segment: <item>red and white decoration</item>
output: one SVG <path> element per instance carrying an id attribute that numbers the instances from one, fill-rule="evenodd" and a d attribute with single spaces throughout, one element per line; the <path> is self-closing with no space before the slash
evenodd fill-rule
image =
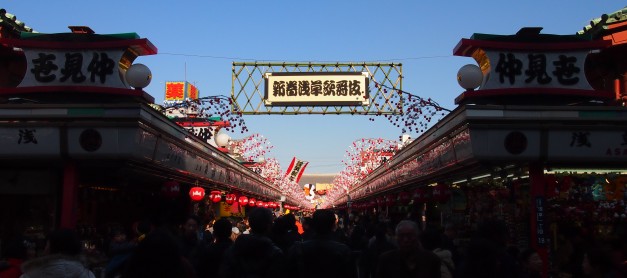
<path id="1" fill-rule="evenodd" d="M 232 205 L 237 200 L 237 196 L 235 194 L 231 193 L 230 193 L 225 196 L 225 202 L 230 205 Z"/>
<path id="2" fill-rule="evenodd" d="M 209 198 L 213 203 L 217 203 L 221 201 L 222 196 L 221 192 L 217 190 L 214 190 L 210 192 Z"/>
<path id="3" fill-rule="evenodd" d="M 295 157 L 294 156 L 286 172 L 285 177 L 289 179 L 288 180 L 298 183 L 303 174 L 305 169 L 309 162 L 301 160 Z"/>
<path id="4" fill-rule="evenodd" d="M 196 186 L 197 187 L 192 187 L 189 192 L 189 195 L 192 200 L 196 202 L 200 201 L 204 198 L 205 194 L 205 192 L 204 188 Z"/>

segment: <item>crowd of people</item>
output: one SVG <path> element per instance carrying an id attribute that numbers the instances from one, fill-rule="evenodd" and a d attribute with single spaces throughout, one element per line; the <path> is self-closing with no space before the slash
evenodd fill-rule
<path id="1" fill-rule="evenodd" d="M 424 226 L 411 219 L 390 220 L 366 214 L 337 215 L 333 210 L 321 209 L 306 217 L 297 217 L 291 213 L 277 216 L 273 211 L 265 208 L 255 208 L 247 213 L 247 218 L 236 221 L 225 217 L 206 223 L 196 216 L 189 216 L 174 229 L 168 226 L 157 226 L 146 223 L 137 227 L 132 237 L 128 238 L 125 229 L 113 229 L 107 251 L 108 259 L 105 269 L 95 273 L 81 256 L 82 248 L 76 230 L 60 229 L 49 233 L 44 256 L 28 255 L 26 241 L 20 240 L 3 248 L 3 259 L 0 265 L 0 278 L 63 277 L 188 277 L 192 278 L 215 277 L 296 277 L 300 278 L 317 277 L 366 278 L 395 277 L 543 277 L 543 263 L 535 249 L 526 249 L 519 252 L 507 246 L 507 231 L 502 221 L 487 220 L 479 224 L 467 244 L 459 245 L 455 225 L 435 226 Z M 600 244 L 580 252 L 579 267 L 570 272 L 550 272 L 545 274 L 552 277 L 626 277 L 625 267 L 624 244 L 614 242 L 610 251 Z"/>

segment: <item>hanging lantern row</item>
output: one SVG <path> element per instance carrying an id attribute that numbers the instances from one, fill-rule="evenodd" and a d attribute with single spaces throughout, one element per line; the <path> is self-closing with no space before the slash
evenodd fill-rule
<path id="1" fill-rule="evenodd" d="M 285 204 L 284 207 L 286 209 L 294 211 L 300 210 L 300 208 L 296 206 L 288 205 L 290 204 Z"/>
<path id="2" fill-rule="evenodd" d="M 230 193 L 225 195 L 225 199 L 224 200 L 227 204 L 231 205 L 237 202 L 241 206 L 258 207 L 262 207 L 266 208 L 275 209 L 280 207 L 279 203 L 275 202 L 267 201 L 256 200 L 255 198 L 249 198 L 243 195 L 238 197 L 235 193 Z M 190 199 L 196 202 L 201 201 L 205 196 L 205 189 L 201 187 L 197 186 L 191 188 L 189 192 Z M 216 203 L 220 202 L 222 199 L 222 192 L 218 190 L 213 190 L 209 193 L 208 197 L 211 202 Z"/>

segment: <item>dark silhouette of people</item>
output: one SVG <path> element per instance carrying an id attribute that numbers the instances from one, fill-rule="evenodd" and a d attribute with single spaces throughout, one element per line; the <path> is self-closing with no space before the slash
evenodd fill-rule
<path id="1" fill-rule="evenodd" d="M 164 278 L 175 277 L 191 278 L 196 277 L 191 263 L 182 255 L 175 236 L 165 228 L 157 228 L 148 234 L 137 246 L 127 261 L 125 269 L 120 277 L 125 278 L 144 278 L 162 277 Z"/>
<path id="2" fill-rule="evenodd" d="M 312 219 L 313 228 L 315 233 L 312 238 L 301 243 L 294 244 L 289 250 L 287 264 L 288 272 L 295 277 L 327 277 L 350 278 L 357 277 L 356 265 L 352 258 L 352 252 L 348 245 L 338 242 L 334 232 L 336 228 L 336 219 L 335 215 L 332 211 L 324 209 L 319 209 L 314 212 Z"/>
<path id="3" fill-rule="evenodd" d="M 302 240 L 301 236 L 298 232 L 298 229 L 296 225 L 296 219 L 294 215 L 290 213 L 282 216 L 276 219 L 273 229 L 272 237 L 274 242 L 282 249 L 284 253 L 287 253 L 289 249 L 295 242 L 299 242 Z"/>
<path id="4" fill-rule="evenodd" d="M 220 218 L 213 224 L 213 237 L 215 240 L 200 254 L 199 259 L 198 277 L 218 277 L 220 267 L 221 267 L 224 255 L 226 251 L 233 243 L 231 237 L 233 225 L 228 218 Z"/>
<path id="5" fill-rule="evenodd" d="M 363 271 L 362 277 L 373 277 L 375 273 L 379 256 L 383 253 L 395 249 L 396 245 L 388 238 L 387 234 L 388 224 L 384 222 L 378 222 L 375 226 L 374 230 L 375 234 L 373 240 L 369 241 L 366 249 L 363 254 L 360 263 L 360 267 L 362 273 Z"/>
<path id="6" fill-rule="evenodd" d="M 257 207 L 253 209 L 248 213 L 249 223 L 251 229 L 250 234 L 241 234 L 235 241 L 232 246 L 227 249 L 223 263 L 220 272 L 220 276 L 228 278 L 237 277 L 268 277 L 277 278 L 286 277 L 283 264 L 284 254 L 282 250 L 272 242 L 268 235 L 269 235 L 275 217 L 270 209 Z"/>
<path id="7" fill-rule="evenodd" d="M 21 277 L 25 278 L 46 277 L 68 277 L 93 278 L 96 276 L 84 265 L 79 256 L 82 250 L 81 244 L 75 231 L 68 229 L 60 229 L 52 232 L 48 235 L 46 246 L 44 252 L 46 255 L 25 262 L 22 266 L 23 275 Z"/>
<path id="8" fill-rule="evenodd" d="M 112 239 L 109 244 L 109 248 L 108 253 L 110 259 L 105 269 L 105 278 L 115 277 L 123 268 L 124 264 L 136 246 L 136 243 L 127 240 L 127 236 L 125 231 L 121 227 L 117 227 L 112 230 Z"/>
<path id="9" fill-rule="evenodd" d="M 532 248 L 528 248 L 519 253 L 519 260 L 520 266 L 518 276 L 520 278 L 537 278 L 541 277 L 542 267 L 542 261 L 538 253 Z"/>
<path id="10" fill-rule="evenodd" d="M 440 271 L 441 263 L 439 258 L 432 252 L 424 249 L 420 242 L 420 230 L 416 222 L 409 220 L 401 220 L 396 227 L 396 236 L 398 248 L 381 254 L 379 258 L 375 277 L 390 277 L 394 278 L 399 277 L 441 277 Z"/>
<path id="11" fill-rule="evenodd" d="M 202 251 L 209 244 L 200 237 L 201 233 L 200 229 L 201 225 L 200 218 L 194 215 L 191 215 L 186 218 L 185 222 L 183 222 L 181 233 L 178 238 L 179 246 L 181 250 L 181 254 L 189 261 L 196 270 L 201 267 L 199 256 Z"/>
<path id="12" fill-rule="evenodd" d="M 433 227 L 428 227 L 421 235 L 421 243 L 424 249 L 431 251 L 439 257 L 441 261 L 441 265 L 440 269 L 442 278 L 448 278 L 452 277 L 455 269 L 455 265 L 453 259 L 453 255 L 451 251 L 444 248 L 443 243 L 443 234 L 437 229 Z"/>
<path id="13" fill-rule="evenodd" d="M 482 221 L 478 224 L 476 234 L 471 239 L 461 260 L 459 267 L 456 267 L 456 277 L 500 277 L 504 278 L 509 277 L 516 277 L 518 270 L 516 262 L 516 258 L 514 258 L 507 252 L 506 247 L 507 238 L 508 234 L 507 227 L 503 221 L 495 219 L 487 219 Z"/>

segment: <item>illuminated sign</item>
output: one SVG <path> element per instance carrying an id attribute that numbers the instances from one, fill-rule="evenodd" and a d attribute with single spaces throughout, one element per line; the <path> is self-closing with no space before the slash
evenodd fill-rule
<path id="1" fill-rule="evenodd" d="M 264 77 L 265 81 L 265 92 L 264 101 L 266 106 L 322 106 L 345 105 L 369 105 L 369 95 L 368 88 L 369 74 L 366 72 L 336 72 L 314 73 L 309 72 L 307 73 L 266 73 Z"/>

